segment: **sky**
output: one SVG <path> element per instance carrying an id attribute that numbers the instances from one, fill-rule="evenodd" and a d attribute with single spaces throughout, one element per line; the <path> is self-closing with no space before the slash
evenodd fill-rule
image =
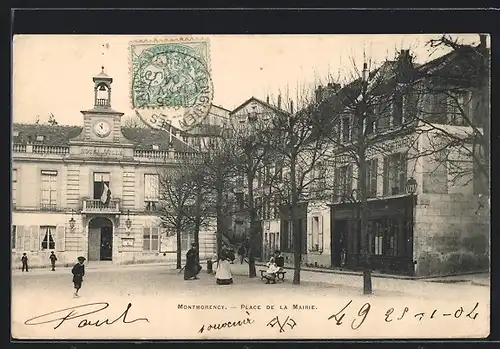
<path id="1" fill-rule="evenodd" d="M 213 104 L 232 110 L 253 96 L 265 100 L 268 95 L 273 99 L 280 93 L 287 99 L 296 100 L 302 91 L 312 91 L 314 85 L 326 83 L 328 76 L 333 76 L 334 80 L 345 81 L 353 70 L 353 64 L 359 68 L 368 58 L 374 67 L 395 56 L 396 50 L 409 49 L 413 52 L 417 63 L 424 63 L 447 53 L 442 50 L 434 52 L 425 44 L 431 39 L 438 38 L 440 34 L 406 35 L 239 35 L 193 36 L 207 38 L 210 42 L 210 62 L 214 93 Z M 80 35 L 15 35 L 13 43 L 13 121 L 17 123 L 34 123 L 38 114 L 41 122 L 46 122 L 51 112 L 60 124 L 83 125 L 83 117 L 80 111 L 93 108 L 93 77 L 101 72 L 101 66 L 105 66 L 105 72 L 114 79 L 112 87 L 112 108 L 127 115 L 133 115 L 129 90 L 129 55 L 128 46 L 130 41 L 150 39 L 175 38 L 170 36 Z M 464 43 L 479 43 L 478 34 L 451 35 Z"/>

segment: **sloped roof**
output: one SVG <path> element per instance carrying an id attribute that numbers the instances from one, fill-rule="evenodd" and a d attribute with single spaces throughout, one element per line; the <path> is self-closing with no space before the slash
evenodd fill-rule
<path id="1" fill-rule="evenodd" d="M 252 97 L 247 100 L 241 104 L 228 114 L 233 115 L 234 114 L 247 105 L 253 101 L 254 101 L 274 111 L 279 114 L 287 113 L 286 111 L 279 108 L 257 98 L 252 96 Z"/>
<path id="2" fill-rule="evenodd" d="M 19 132 L 18 136 L 13 136 L 13 142 L 22 144 L 30 142 L 36 144 L 43 144 L 51 146 L 69 146 L 69 140 L 77 136 L 82 132 L 83 128 L 78 126 L 53 125 L 41 124 L 14 124 L 13 126 L 13 130 Z M 39 135 L 44 135 L 44 141 L 37 141 L 36 138 Z"/>
<path id="3" fill-rule="evenodd" d="M 34 144 L 42 144 L 52 146 L 69 146 L 71 139 L 76 137 L 82 132 L 83 128 L 79 126 L 56 125 L 38 124 L 19 124 L 15 123 L 13 126 L 13 131 L 17 131 L 18 135 L 13 137 L 13 142 L 23 144 L 30 142 Z M 135 149 L 146 149 L 151 150 L 154 145 L 158 145 L 160 150 L 168 150 L 169 134 L 167 131 L 156 130 L 148 128 L 141 128 L 121 127 L 122 135 L 134 144 Z M 190 147 L 181 140 L 172 137 L 173 146 L 176 151 L 193 151 Z M 43 141 L 37 141 L 36 138 L 41 135 L 45 136 Z"/>

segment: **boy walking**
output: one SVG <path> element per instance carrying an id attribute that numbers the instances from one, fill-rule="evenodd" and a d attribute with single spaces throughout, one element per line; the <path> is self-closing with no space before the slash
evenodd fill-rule
<path id="1" fill-rule="evenodd" d="M 52 269 L 50 270 L 55 271 L 55 264 L 57 260 L 57 258 L 55 254 L 54 255 L 54 251 L 51 251 L 50 260 L 52 268 Z"/>
<path id="2" fill-rule="evenodd" d="M 22 271 L 23 273 L 26 269 L 26 272 L 28 272 L 28 258 L 26 253 L 23 253 L 23 255 L 21 259 L 22 263 Z"/>
<path id="3" fill-rule="evenodd" d="M 73 280 L 75 290 L 74 297 L 75 298 L 79 297 L 78 293 L 80 288 L 81 288 L 83 280 L 83 277 L 85 273 L 84 262 L 86 259 L 81 256 L 76 259 L 78 259 L 78 263 L 72 268 Z"/>

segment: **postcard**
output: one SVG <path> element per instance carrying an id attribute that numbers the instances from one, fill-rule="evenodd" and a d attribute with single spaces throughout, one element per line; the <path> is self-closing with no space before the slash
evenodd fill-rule
<path id="1" fill-rule="evenodd" d="M 85 339 L 184 340 L 486 338 L 490 331 L 490 100 L 490 38 L 486 34 L 447 34 L 355 35 L 161 35 L 150 36 L 102 35 L 15 35 L 13 41 L 13 104 L 11 184 L 12 204 L 11 250 L 12 262 L 11 332 L 13 339 Z"/>

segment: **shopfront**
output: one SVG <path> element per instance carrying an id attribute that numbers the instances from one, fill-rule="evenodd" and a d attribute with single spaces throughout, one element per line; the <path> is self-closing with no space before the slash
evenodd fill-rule
<path id="1" fill-rule="evenodd" d="M 412 195 L 395 198 L 369 201 L 367 214 L 368 244 L 370 252 L 370 257 L 373 271 L 384 273 L 410 276 L 414 274 L 413 259 L 413 221 L 415 200 Z M 331 228 L 332 236 L 331 241 L 332 261 L 332 267 L 355 270 L 362 270 L 366 259 L 362 253 L 362 236 L 359 227 L 359 203 L 339 203 L 331 206 Z"/>

